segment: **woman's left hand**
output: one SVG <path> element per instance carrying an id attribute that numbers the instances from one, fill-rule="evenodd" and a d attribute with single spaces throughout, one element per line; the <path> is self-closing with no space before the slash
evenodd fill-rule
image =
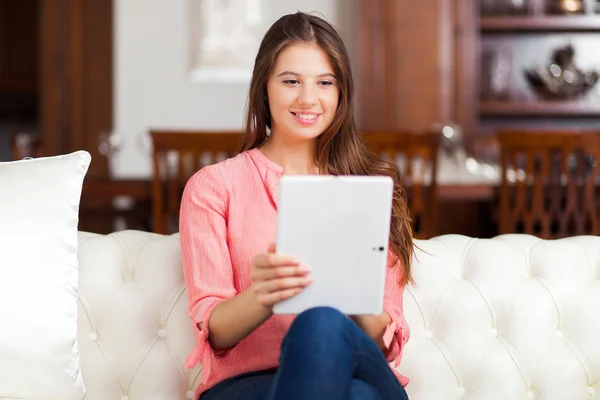
<path id="1" fill-rule="evenodd" d="M 391 322 L 391 316 L 384 310 L 380 315 L 353 315 L 349 316 L 378 346 L 386 355 L 388 350 L 383 340 L 383 336 L 388 326 Z"/>

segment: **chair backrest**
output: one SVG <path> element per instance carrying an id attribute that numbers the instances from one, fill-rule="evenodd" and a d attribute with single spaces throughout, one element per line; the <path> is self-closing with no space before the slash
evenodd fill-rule
<path id="1" fill-rule="evenodd" d="M 384 157 L 396 162 L 401 172 L 402 183 L 407 194 L 408 205 L 413 223 L 413 236 L 419 239 L 426 239 L 436 236 L 438 231 L 438 182 L 437 178 L 438 150 L 441 136 L 441 132 L 428 131 L 422 132 L 386 131 L 363 132 L 363 137 L 372 150 Z"/>
<path id="2" fill-rule="evenodd" d="M 501 130 L 496 133 L 500 144 L 502 175 L 500 193 L 500 233 L 514 233 L 519 232 L 536 235 L 545 239 L 587 234 L 600 234 L 598 196 L 597 190 L 599 174 L 600 137 L 598 132 L 570 131 L 544 131 Z"/>
<path id="3" fill-rule="evenodd" d="M 153 229 L 154 233 L 168 234 L 178 231 L 178 220 L 181 196 L 187 180 L 197 171 L 203 167 L 234 156 L 241 150 L 242 132 L 164 131 L 154 130 L 150 132 L 153 145 L 153 192 L 152 196 L 153 218 Z"/>
<path id="4" fill-rule="evenodd" d="M 43 156 L 42 145 L 42 140 L 40 136 L 35 134 L 21 133 L 16 133 L 11 136 L 11 140 L 12 156 L 13 160 L 20 160 L 26 157 L 39 157 Z"/>

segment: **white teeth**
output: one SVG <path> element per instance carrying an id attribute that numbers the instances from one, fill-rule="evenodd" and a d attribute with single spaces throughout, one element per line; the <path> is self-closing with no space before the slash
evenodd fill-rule
<path id="1" fill-rule="evenodd" d="M 300 118 L 306 120 L 313 120 L 319 115 L 315 114 L 295 114 Z"/>

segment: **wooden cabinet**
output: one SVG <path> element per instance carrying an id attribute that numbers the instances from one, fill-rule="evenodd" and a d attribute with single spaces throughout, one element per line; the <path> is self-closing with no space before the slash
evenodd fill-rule
<path id="1" fill-rule="evenodd" d="M 583 12 L 567 15 L 545 11 L 546 6 L 563 0 L 441 0 L 417 2 L 413 0 L 358 0 L 356 19 L 358 44 L 356 81 L 359 91 L 358 107 L 359 125 L 364 130 L 400 130 L 421 131 L 435 124 L 457 123 L 462 129 L 467 149 L 489 162 L 496 158 L 492 137 L 496 130 L 512 128 L 533 129 L 600 129 L 600 83 L 580 98 L 552 99 L 542 97 L 533 90 L 524 75 L 525 69 L 547 66 L 555 49 L 571 44 L 575 50 L 575 65 L 587 71 L 600 70 L 600 2 L 596 0 L 583 0 Z M 451 196 L 445 195 L 451 186 L 440 185 L 440 231 L 485 236 L 494 234 L 493 206 L 497 201 L 493 184 L 483 187 L 483 197 L 473 185 L 457 185 Z M 526 5 L 526 12 L 490 13 L 481 9 L 487 4 Z M 491 63 L 495 63 L 495 74 L 486 68 Z M 570 6 L 580 0 L 569 0 L 564 3 Z M 493 59 L 496 51 L 501 57 Z"/>
<path id="2" fill-rule="evenodd" d="M 566 97 L 542 95 L 531 83 L 526 74 L 526 70 L 536 72 L 542 68 L 548 68 L 548 75 L 566 73 L 555 66 L 550 70 L 553 54 L 571 44 L 574 51 L 574 64 L 583 71 L 600 71 L 600 17 L 597 0 L 583 0 L 581 11 L 576 13 L 559 12 L 561 7 L 568 7 L 576 3 L 557 0 L 530 0 L 522 2 L 512 2 L 508 0 L 496 0 L 496 3 L 517 3 L 532 6 L 520 14 L 505 12 L 490 13 L 483 8 L 485 0 L 458 0 L 457 22 L 460 32 L 456 42 L 458 58 L 456 75 L 457 103 L 457 121 L 471 137 L 478 135 L 489 135 L 502 128 L 549 129 L 571 128 L 600 129 L 600 83 L 581 96 Z M 554 10 L 549 9 L 551 5 L 555 5 Z"/>
<path id="3" fill-rule="evenodd" d="M 108 173 L 107 160 L 98 151 L 98 139 L 101 134 L 112 129 L 113 37 L 113 1 L 79 0 L 45 0 L 40 2 L 40 66 L 41 70 L 40 87 L 40 107 L 41 135 L 43 139 L 43 150 L 46 155 L 54 155 L 84 149 L 91 153 L 93 161 L 87 173 L 88 177 L 106 177 Z"/>
<path id="4" fill-rule="evenodd" d="M 600 70 L 600 3 L 596 0 L 582 0 L 582 12 L 568 15 L 550 11 L 549 5 L 561 5 L 564 0 L 441 0 L 422 3 L 406 0 L 359 0 L 357 13 L 358 49 L 357 83 L 359 90 L 359 120 L 363 129 L 389 129 L 420 130 L 429 128 L 432 124 L 454 122 L 462 127 L 468 141 L 479 135 L 488 135 L 501 128 L 598 127 L 600 116 L 600 83 L 581 98 L 549 99 L 537 94 L 525 78 L 525 70 L 548 65 L 554 50 L 572 43 L 575 53 L 575 64 L 585 71 Z M 519 13 L 499 12 L 491 13 L 484 9 L 485 4 L 504 5 L 504 9 L 510 11 L 510 4 L 522 5 L 527 9 Z M 564 1 L 567 7 L 578 0 Z"/>
<path id="5" fill-rule="evenodd" d="M 112 129 L 113 37 L 113 2 L 101 0 L 28 0 L 0 1 L 0 135 L 4 136 L 22 132 L 41 136 L 41 153 L 48 156 L 66 153 L 82 149 L 91 153 L 93 161 L 86 176 L 105 178 L 108 174 L 107 160 L 98 151 L 98 136 Z M 6 140 L 1 140 L 0 146 L 5 146 Z"/>

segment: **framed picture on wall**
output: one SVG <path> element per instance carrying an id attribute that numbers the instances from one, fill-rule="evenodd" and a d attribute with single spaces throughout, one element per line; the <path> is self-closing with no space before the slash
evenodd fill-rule
<path id="1" fill-rule="evenodd" d="M 189 35 L 190 77 L 193 82 L 219 83 L 228 82 L 246 83 L 250 81 L 253 64 L 260 42 L 267 27 L 263 0 L 189 0 Z"/>

